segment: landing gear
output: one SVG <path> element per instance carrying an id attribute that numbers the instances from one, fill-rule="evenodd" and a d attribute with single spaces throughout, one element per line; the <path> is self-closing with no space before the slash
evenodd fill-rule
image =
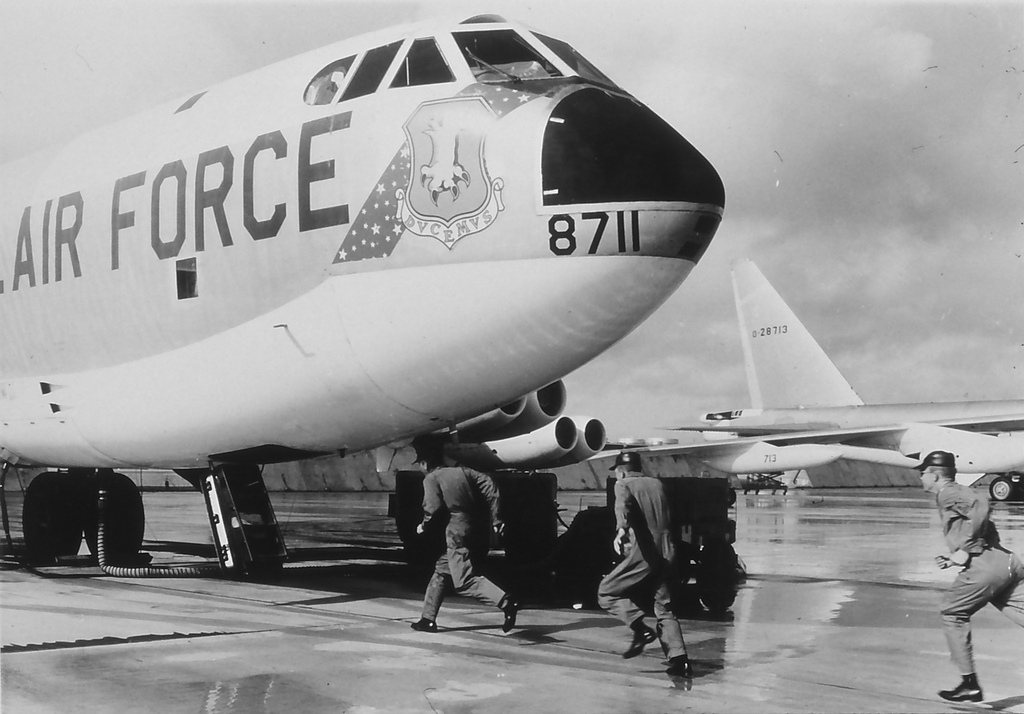
<path id="1" fill-rule="evenodd" d="M 77 555 L 83 536 L 83 487 L 79 479 L 67 473 L 48 472 L 37 475 L 26 488 L 23 506 L 22 519 L 26 550 L 29 562 L 39 564 L 53 562 L 57 557 Z"/>
<path id="2" fill-rule="evenodd" d="M 141 496 L 135 484 L 127 477 L 107 469 L 72 469 L 66 472 L 46 472 L 35 477 L 26 489 L 22 515 L 22 521 L 28 561 L 35 564 L 51 563 L 58 558 L 77 555 L 84 535 L 91 554 L 97 555 L 97 497 L 101 487 L 110 494 L 107 522 L 106 551 L 113 559 L 130 560 L 137 556 L 142 544 L 145 525 L 144 509 Z"/>
<path id="3" fill-rule="evenodd" d="M 104 572 L 119 577 L 197 577 L 230 572 L 251 576 L 274 577 L 281 572 L 287 554 L 260 469 L 252 464 L 221 464 L 212 469 L 192 470 L 181 474 L 204 493 L 218 555 L 218 564 L 183 567 L 148 567 L 149 556 L 140 554 L 145 530 L 145 513 L 140 491 L 132 480 L 109 469 L 71 469 L 67 471 L 42 473 L 32 479 L 25 492 L 22 521 L 28 563 L 38 565 L 52 564 L 59 558 L 78 555 L 84 535 L 90 553 L 97 558 Z M 100 496 L 102 492 L 103 555 L 99 546 L 101 521 Z"/>
<path id="4" fill-rule="evenodd" d="M 105 556 L 112 562 L 130 562 L 139 554 L 144 536 L 145 522 L 144 506 L 140 492 L 133 482 L 127 476 L 108 470 L 99 470 L 89 486 L 85 506 L 85 538 L 91 555 L 98 556 L 97 538 L 98 518 L 97 506 L 99 489 L 106 490 L 107 496 L 105 526 Z"/>
<path id="5" fill-rule="evenodd" d="M 989 487 L 990 495 L 993 501 L 1007 501 L 1021 498 L 1024 487 L 1021 482 L 1023 476 L 1019 473 L 1014 472 L 1012 473 L 998 476 L 991 482 Z"/>
<path id="6" fill-rule="evenodd" d="M 773 496 L 778 489 L 785 495 L 788 491 L 788 486 L 781 479 L 784 472 L 774 472 L 772 473 L 766 473 L 750 474 L 743 484 L 743 492 L 746 496 L 752 489 L 757 495 L 762 490 L 770 490 Z"/>

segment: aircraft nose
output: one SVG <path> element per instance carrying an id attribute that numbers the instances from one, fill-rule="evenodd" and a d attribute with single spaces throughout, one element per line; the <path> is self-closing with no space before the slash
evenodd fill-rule
<path id="1" fill-rule="evenodd" d="M 545 131 L 542 154 L 543 204 L 551 207 L 581 204 L 601 204 L 627 202 L 672 202 L 724 207 L 724 186 L 717 172 L 707 159 L 663 119 L 638 101 L 588 87 L 568 95 L 554 107 Z"/>

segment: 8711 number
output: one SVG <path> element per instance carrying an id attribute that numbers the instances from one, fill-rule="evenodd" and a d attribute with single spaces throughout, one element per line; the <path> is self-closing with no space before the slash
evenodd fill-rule
<path id="1" fill-rule="evenodd" d="M 551 217 L 548 222 L 549 234 L 549 246 L 552 253 L 561 256 L 574 254 L 578 247 L 576 218 L 567 214 L 559 214 Z M 617 250 L 619 254 L 640 252 L 639 216 L 637 211 L 619 211 L 615 213 L 616 221 Z M 598 253 L 598 249 L 605 234 L 610 218 L 607 212 L 588 212 L 581 215 L 583 221 L 593 222 L 593 233 L 587 237 L 590 226 L 580 227 L 584 234 L 579 237 L 588 241 L 587 254 L 593 255 Z M 627 232 L 627 215 L 630 230 Z"/>

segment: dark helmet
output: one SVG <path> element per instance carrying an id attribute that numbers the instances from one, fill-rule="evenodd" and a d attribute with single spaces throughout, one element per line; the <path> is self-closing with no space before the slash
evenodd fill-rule
<path id="1" fill-rule="evenodd" d="M 417 462 L 426 462 L 428 466 L 432 466 L 442 463 L 444 454 L 443 441 L 436 437 L 427 435 L 414 438 L 410 445 L 415 450 Z"/>
<path id="2" fill-rule="evenodd" d="M 609 470 L 614 470 L 618 467 L 623 466 L 629 467 L 629 471 L 638 472 L 642 471 L 641 459 L 639 453 L 630 451 L 623 451 L 618 454 L 614 463 Z"/>
<path id="3" fill-rule="evenodd" d="M 953 454 L 946 451 L 937 450 L 931 452 L 925 456 L 921 463 L 913 468 L 922 471 L 930 467 L 942 467 L 955 469 L 955 458 Z"/>

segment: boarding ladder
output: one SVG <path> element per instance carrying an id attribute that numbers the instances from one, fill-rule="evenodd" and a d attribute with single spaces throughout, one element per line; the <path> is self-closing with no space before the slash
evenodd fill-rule
<path id="1" fill-rule="evenodd" d="M 272 574 L 279 570 L 288 556 L 273 508 L 259 468 L 254 465 L 222 464 L 217 466 L 203 480 L 203 491 L 212 528 L 218 558 L 223 569 L 245 574 Z"/>

